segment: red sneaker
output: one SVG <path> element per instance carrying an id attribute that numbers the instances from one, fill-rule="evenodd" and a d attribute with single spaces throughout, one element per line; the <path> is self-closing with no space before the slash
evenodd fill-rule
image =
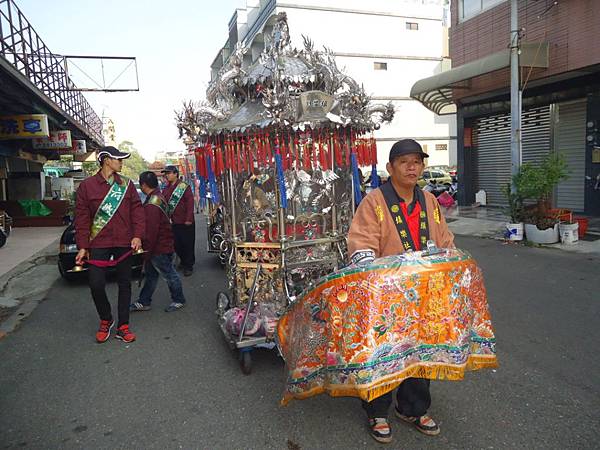
<path id="1" fill-rule="evenodd" d="M 103 343 L 107 341 L 110 335 L 110 331 L 111 329 L 114 325 L 114 320 L 101 320 L 99 329 L 96 333 L 96 339 L 98 343 Z"/>
<path id="2" fill-rule="evenodd" d="M 125 324 L 118 327 L 117 332 L 115 337 L 118 339 L 122 340 L 126 343 L 128 343 L 132 342 L 136 340 L 136 335 L 129 330 L 129 324 Z"/>

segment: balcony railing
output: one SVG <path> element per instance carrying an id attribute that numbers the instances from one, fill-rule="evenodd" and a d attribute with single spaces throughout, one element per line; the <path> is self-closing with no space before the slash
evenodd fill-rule
<path id="1" fill-rule="evenodd" d="M 75 86 L 65 71 L 64 58 L 51 52 L 23 14 L 12 0 L 0 0 L 0 56 L 26 77 L 42 92 L 81 127 L 99 144 L 103 144 L 102 129 L 102 121 L 87 101 L 81 92 L 75 91 Z"/>

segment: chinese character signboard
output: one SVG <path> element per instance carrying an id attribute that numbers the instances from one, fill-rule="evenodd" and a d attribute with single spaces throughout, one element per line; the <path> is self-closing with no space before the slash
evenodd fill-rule
<path id="1" fill-rule="evenodd" d="M 331 110 L 333 106 L 333 97 L 322 91 L 309 91 L 300 94 L 300 101 L 298 115 L 300 120 L 323 119 Z"/>
<path id="2" fill-rule="evenodd" d="M 68 130 L 61 130 L 59 131 L 51 131 L 49 138 L 38 138 L 34 139 L 32 144 L 34 149 L 42 150 L 47 149 L 72 149 L 72 145 L 71 132 Z"/>
<path id="3" fill-rule="evenodd" d="M 86 142 L 85 140 L 73 140 L 73 150 L 75 154 L 83 154 L 87 153 Z"/>
<path id="4" fill-rule="evenodd" d="M 32 114 L 28 115 L 0 116 L 0 139 L 12 139 L 35 138 L 41 138 L 49 136 L 48 120 L 47 115 L 41 114 Z"/>

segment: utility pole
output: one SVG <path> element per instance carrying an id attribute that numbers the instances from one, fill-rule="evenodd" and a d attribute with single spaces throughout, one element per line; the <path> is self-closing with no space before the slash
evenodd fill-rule
<path id="1" fill-rule="evenodd" d="M 511 80 L 510 90 L 511 94 L 511 175 L 516 175 L 520 169 L 521 161 L 521 121 L 522 95 L 520 87 L 519 66 L 519 45 L 520 41 L 518 25 L 518 0 L 511 0 L 510 31 L 511 40 L 510 49 L 510 58 Z M 511 182 L 511 188 L 514 194 L 515 188 L 514 182 Z"/>

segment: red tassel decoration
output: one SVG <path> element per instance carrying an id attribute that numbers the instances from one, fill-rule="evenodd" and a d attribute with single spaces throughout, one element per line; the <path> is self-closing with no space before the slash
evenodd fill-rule
<path id="1" fill-rule="evenodd" d="M 241 168 L 241 172 L 247 172 L 247 168 L 246 157 L 244 142 L 242 137 L 240 137 L 240 148 Z"/>
<path id="2" fill-rule="evenodd" d="M 372 163 L 373 165 L 377 165 L 378 164 L 378 160 L 377 145 L 375 138 L 371 138 L 372 144 Z"/>
<path id="3" fill-rule="evenodd" d="M 312 166 L 313 170 L 317 168 L 319 163 L 318 159 L 317 148 L 314 132 L 314 129 L 311 133 L 312 140 L 311 143 L 311 154 Z"/>
<path id="4" fill-rule="evenodd" d="M 288 169 L 288 157 L 287 146 L 284 135 L 283 136 L 282 134 L 281 139 L 279 146 L 279 150 L 282 157 L 282 167 L 284 171 Z"/>
<path id="5" fill-rule="evenodd" d="M 241 173 L 243 169 L 242 170 L 241 152 L 240 143 L 239 139 L 236 139 L 235 143 L 234 141 L 235 151 L 236 171 L 236 173 Z"/>
<path id="6" fill-rule="evenodd" d="M 338 137 L 338 136 L 337 132 L 333 137 L 333 144 L 334 148 L 333 150 L 335 153 L 336 166 L 338 167 L 342 167 L 343 165 L 342 154 Z"/>
<path id="7" fill-rule="evenodd" d="M 324 147 L 322 140 L 321 132 L 319 130 L 318 139 L 319 159 L 319 163 L 321 170 L 326 170 L 327 165 L 326 156 L 325 150 Z"/>
<path id="8" fill-rule="evenodd" d="M 293 152 L 293 156 L 295 164 L 295 168 L 296 170 L 300 169 L 300 164 L 299 155 L 298 150 L 299 152 L 299 142 L 298 135 L 294 134 Z"/>
<path id="9" fill-rule="evenodd" d="M 304 145 L 300 144 L 300 147 L 302 154 L 303 169 L 307 171 L 310 170 L 310 156 L 308 140 L 304 139 Z"/>
<path id="10" fill-rule="evenodd" d="M 266 152 L 265 154 L 267 159 L 266 162 L 267 167 L 271 167 L 272 163 L 273 156 L 271 147 L 270 136 L 267 134 L 265 137 L 265 144 Z"/>
<path id="11" fill-rule="evenodd" d="M 230 140 L 226 140 L 224 144 L 225 167 L 225 169 L 230 170 L 234 169 L 233 168 L 233 163 L 231 142 Z"/>
<path id="12" fill-rule="evenodd" d="M 351 131 L 349 136 L 348 137 L 345 133 L 344 136 L 345 160 L 345 165 L 346 167 L 350 165 L 350 154 L 354 152 L 353 145 L 353 132 Z"/>
<path id="13" fill-rule="evenodd" d="M 219 176 L 223 174 L 225 169 L 224 168 L 223 152 L 222 148 L 219 148 L 218 151 L 219 172 Z"/>
<path id="14" fill-rule="evenodd" d="M 252 153 L 251 142 L 249 134 L 246 137 L 245 144 L 246 166 L 246 170 L 249 174 L 253 172 L 253 166 Z"/>

